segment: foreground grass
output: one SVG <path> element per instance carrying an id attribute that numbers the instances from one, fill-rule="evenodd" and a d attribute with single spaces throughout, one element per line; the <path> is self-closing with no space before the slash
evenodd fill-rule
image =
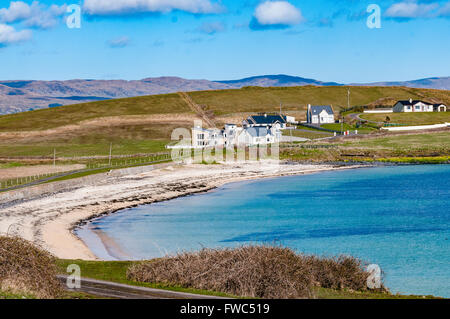
<path id="1" fill-rule="evenodd" d="M 158 284 L 150 284 L 131 281 L 126 278 L 127 269 L 131 266 L 141 262 L 125 261 L 93 261 L 71 260 L 58 260 L 57 263 L 60 274 L 66 274 L 67 265 L 75 264 L 79 265 L 81 269 L 81 273 L 82 277 L 119 283 L 137 286 L 176 291 L 190 293 L 229 297 L 235 298 L 235 296 L 228 295 L 223 293 L 203 290 L 183 288 L 176 286 L 170 286 Z M 322 288 L 315 288 L 318 299 L 423 299 L 425 296 L 393 295 L 394 294 L 375 292 L 359 292 L 344 290 L 338 290 Z M 425 298 L 435 298 L 430 295 Z"/>
<path id="2" fill-rule="evenodd" d="M 67 265 L 76 264 L 81 267 L 81 277 L 107 281 L 131 285 L 144 287 L 174 291 L 197 294 L 209 295 L 226 297 L 230 297 L 234 298 L 234 296 L 223 293 L 203 290 L 186 288 L 175 286 L 170 286 L 154 283 L 156 284 L 141 283 L 128 280 L 126 274 L 129 267 L 139 262 L 127 261 L 93 261 L 71 260 L 58 260 L 57 263 L 60 274 L 66 274 Z"/>

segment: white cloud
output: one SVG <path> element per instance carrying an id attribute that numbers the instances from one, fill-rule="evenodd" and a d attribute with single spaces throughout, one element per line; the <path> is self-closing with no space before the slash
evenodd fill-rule
<path id="1" fill-rule="evenodd" d="M 168 12 L 175 10 L 185 11 L 190 13 L 199 14 L 219 13 L 223 10 L 222 6 L 209 0 L 113 0 L 115 1 L 107 0 L 85 0 L 83 8 L 89 15 L 119 15 L 139 13 Z"/>
<path id="2" fill-rule="evenodd" d="M 31 15 L 31 9 L 29 5 L 21 1 L 19 1 L 13 2 L 15 1 L 11 2 L 9 8 L 4 8 L 0 9 L 0 21 L 4 22 L 5 23 L 11 23 L 26 19 L 30 17 Z"/>
<path id="3" fill-rule="evenodd" d="M 450 1 L 448 2 L 444 5 L 444 6 L 439 9 L 438 14 L 439 16 L 444 17 L 450 17 Z"/>
<path id="4" fill-rule="evenodd" d="M 124 36 L 117 38 L 110 41 L 109 42 L 109 46 L 112 48 L 125 48 L 123 47 L 129 46 L 128 45 L 130 41 L 129 37 L 125 36 Z"/>
<path id="5" fill-rule="evenodd" d="M 254 16 L 259 24 L 264 26 L 277 25 L 295 25 L 301 23 L 304 19 L 300 10 L 287 1 L 267 1 L 259 5 L 256 9 Z"/>
<path id="6" fill-rule="evenodd" d="M 9 8 L 4 8 L 0 9 L 0 22 L 5 23 L 10 23 L 23 22 L 25 26 L 46 29 L 54 26 L 58 24 L 61 16 L 65 14 L 66 9 L 66 5 L 51 5 L 49 8 L 41 4 L 37 1 L 33 1 L 30 6 L 22 1 L 11 1 Z"/>
<path id="7" fill-rule="evenodd" d="M 414 18 L 427 17 L 431 12 L 439 7 L 439 4 L 435 3 L 426 4 L 418 3 L 414 1 L 404 1 L 406 2 L 401 2 L 391 5 L 387 10 L 385 14 L 386 16 L 391 18 L 410 19 Z"/>
<path id="8" fill-rule="evenodd" d="M 211 35 L 215 34 L 216 33 L 225 31 L 226 27 L 225 26 L 222 22 L 204 22 L 198 29 L 198 31 L 204 33 Z"/>
<path id="9" fill-rule="evenodd" d="M 33 33 L 29 30 L 16 31 L 14 27 L 4 24 L 0 24 L 0 45 L 6 45 L 20 42 L 25 41 L 30 39 Z"/>

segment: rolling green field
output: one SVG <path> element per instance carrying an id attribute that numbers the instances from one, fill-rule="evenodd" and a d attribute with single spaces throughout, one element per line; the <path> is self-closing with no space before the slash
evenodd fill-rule
<path id="1" fill-rule="evenodd" d="M 422 113 L 400 113 L 378 114 L 364 114 L 360 116 L 361 118 L 372 121 L 380 122 L 384 122 L 388 116 L 390 119 L 389 123 L 403 124 L 408 125 L 421 125 L 440 124 L 450 122 L 450 112 L 424 112 Z"/>

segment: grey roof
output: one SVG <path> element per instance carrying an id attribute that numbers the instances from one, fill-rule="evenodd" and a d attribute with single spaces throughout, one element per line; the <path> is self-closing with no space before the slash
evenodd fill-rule
<path id="1" fill-rule="evenodd" d="M 282 123 L 286 123 L 286 119 L 284 116 L 278 115 L 255 115 L 248 117 L 247 122 L 250 124 L 265 124 L 270 125 L 274 124 L 278 122 L 284 124 Z"/>
<path id="2" fill-rule="evenodd" d="M 433 104 L 434 107 L 443 106 L 441 105 L 445 106 L 447 106 L 443 103 L 439 103 L 437 104 Z"/>
<path id="3" fill-rule="evenodd" d="M 409 100 L 401 100 L 396 103 L 401 103 L 403 105 L 414 105 L 421 102 L 422 103 L 429 105 L 431 104 L 420 100 L 412 100 L 412 102 Z"/>
<path id="4" fill-rule="evenodd" d="M 331 106 L 327 105 L 322 105 L 324 106 L 311 106 L 311 114 L 314 115 L 318 115 L 324 110 L 330 115 L 334 114 L 334 113 Z"/>
<path id="5" fill-rule="evenodd" d="M 264 127 L 252 127 L 254 128 L 249 128 L 244 131 L 248 132 L 252 137 L 264 137 L 271 133 L 271 131 Z"/>

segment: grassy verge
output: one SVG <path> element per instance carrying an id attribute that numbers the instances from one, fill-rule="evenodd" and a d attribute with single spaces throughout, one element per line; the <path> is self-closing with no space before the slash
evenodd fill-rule
<path id="1" fill-rule="evenodd" d="M 81 269 L 81 275 L 86 278 L 108 281 L 137 286 L 191 293 L 236 298 L 235 296 L 218 292 L 173 286 L 138 282 L 127 280 L 127 270 L 130 266 L 140 264 L 140 262 L 126 261 L 93 261 L 71 260 L 58 260 L 57 263 L 60 274 L 67 274 L 66 269 L 68 265 L 73 264 L 79 265 Z M 375 292 L 361 292 L 346 290 L 339 290 L 324 288 L 314 288 L 316 295 L 319 299 L 423 299 L 425 296 L 403 295 Z M 432 296 L 427 296 L 424 298 L 435 298 Z"/>
<path id="2" fill-rule="evenodd" d="M 281 159 L 287 160 L 320 162 L 347 161 L 372 162 L 377 161 L 381 162 L 400 163 L 426 164 L 431 163 L 448 163 L 448 159 L 450 152 L 450 130 L 424 133 L 416 134 L 386 135 L 371 136 L 347 139 L 339 139 L 334 141 L 320 142 L 310 142 L 295 146 L 290 145 L 281 147 L 280 154 Z M 310 145 L 313 148 L 305 148 Z"/>
<path id="3" fill-rule="evenodd" d="M 198 289 L 186 288 L 178 286 L 170 286 L 161 284 L 143 283 L 128 280 L 126 275 L 128 268 L 134 264 L 138 264 L 140 262 L 124 261 L 93 261 L 71 260 L 58 260 L 57 263 L 60 274 L 66 274 L 67 265 L 76 264 L 81 267 L 81 273 L 82 277 L 119 283 L 137 286 L 174 291 L 197 294 L 218 296 L 235 298 L 235 296 L 223 293 Z"/>

